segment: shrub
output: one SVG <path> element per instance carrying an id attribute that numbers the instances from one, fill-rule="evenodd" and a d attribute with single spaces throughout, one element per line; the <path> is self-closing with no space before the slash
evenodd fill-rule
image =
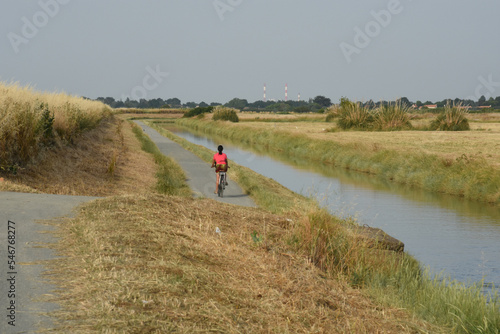
<path id="1" fill-rule="evenodd" d="M 239 122 L 239 119 L 236 113 L 237 110 L 235 109 L 221 106 L 217 106 L 214 110 L 213 120 L 219 120 L 235 122 Z"/>
<path id="2" fill-rule="evenodd" d="M 467 117 L 466 119 L 467 112 L 465 108 L 460 104 L 454 105 L 447 104 L 444 109 L 444 112 L 437 116 L 437 118 L 431 122 L 430 130 L 453 131 L 463 131 L 470 130 L 470 126 Z"/>
<path id="3" fill-rule="evenodd" d="M 391 104 L 387 105 L 382 105 L 376 112 L 374 116 L 374 127 L 379 130 L 396 130 L 411 129 L 412 125 L 410 121 L 409 112 L 409 106 L 405 105 L 397 104 Z"/>
<path id="4" fill-rule="evenodd" d="M 187 118 L 201 115 L 205 113 L 210 113 L 212 112 L 214 107 L 210 106 L 206 107 L 197 107 L 193 109 L 192 109 L 183 115 L 184 118 Z"/>
<path id="5" fill-rule="evenodd" d="M 364 107 L 361 103 L 357 102 L 351 102 L 346 98 L 342 98 L 339 109 L 339 118 L 336 124 L 342 129 L 349 129 L 353 128 L 358 129 L 369 129 L 372 125 L 373 121 L 373 117 L 368 109 Z"/>

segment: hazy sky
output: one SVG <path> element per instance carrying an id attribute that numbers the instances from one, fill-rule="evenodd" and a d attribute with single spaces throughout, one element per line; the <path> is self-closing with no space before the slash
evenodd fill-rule
<path id="1" fill-rule="evenodd" d="M 304 100 L 321 94 L 336 102 L 343 96 L 359 100 L 387 100 L 405 96 L 411 100 L 432 101 L 458 97 L 500 96 L 500 0 L 205 0 L 38 0 L 3 0 L 0 6 L 0 81 L 16 81 L 23 85 L 30 84 L 41 91 L 63 91 L 71 94 L 93 98 L 103 96 L 141 98 L 179 98 L 184 102 L 226 102 L 235 97 L 253 101 L 262 99 L 263 85 L 267 83 L 267 98 L 283 99 L 287 83 L 289 99 L 296 99 L 299 92 Z"/>

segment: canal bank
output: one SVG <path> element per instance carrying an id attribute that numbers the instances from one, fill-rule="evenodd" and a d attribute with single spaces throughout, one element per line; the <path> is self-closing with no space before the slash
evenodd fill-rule
<path id="1" fill-rule="evenodd" d="M 393 183 L 385 186 L 376 181 L 377 186 L 362 180 L 366 175 L 360 178 L 357 172 L 351 177 L 342 172 L 330 172 L 340 174 L 340 178 L 320 174 L 316 171 L 301 168 L 280 162 L 275 158 L 252 152 L 241 146 L 226 142 L 225 147 L 230 158 L 262 175 L 269 177 L 298 193 L 314 197 L 335 215 L 355 217 L 359 224 L 380 228 L 392 236 L 405 243 L 406 250 L 434 273 L 440 273 L 465 283 L 484 282 L 486 292 L 492 287 L 500 285 L 500 260 L 497 255 L 500 251 L 500 247 L 497 242 L 500 238 L 500 215 L 495 207 L 487 204 L 470 201 L 455 196 L 443 195 L 412 189 Z M 211 148 L 216 143 L 202 136 L 186 132 L 177 132 L 176 134 L 196 144 Z M 219 137 L 216 144 L 225 140 Z"/>

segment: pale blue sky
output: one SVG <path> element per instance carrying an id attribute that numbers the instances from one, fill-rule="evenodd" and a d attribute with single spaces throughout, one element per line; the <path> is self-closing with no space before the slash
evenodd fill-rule
<path id="1" fill-rule="evenodd" d="M 148 1 L 116 0 L 18 0 L 2 2 L 0 16 L 0 80 L 30 84 L 43 91 L 64 91 L 71 94 L 95 98 L 99 96 L 161 98 L 179 97 L 183 102 L 226 102 L 235 97 L 247 99 L 251 102 L 262 99 L 263 83 L 267 84 L 267 98 L 284 99 L 284 85 L 288 84 L 289 99 L 296 99 L 299 92 L 303 100 L 321 94 L 336 101 L 343 96 L 360 100 L 393 99 L 404 96 L 413 101 L 472 97 L 477 95 L 500 96 L 500 0 L 378 0 L 338 1 L 316 0 L 152 0 Z"/>

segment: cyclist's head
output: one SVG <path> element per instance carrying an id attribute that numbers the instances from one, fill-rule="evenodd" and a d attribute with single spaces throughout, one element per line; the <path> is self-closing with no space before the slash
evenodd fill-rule
<path id="1" fill-rule="evenodd" d="M 223 147 L 224 146 L 220 145 L 219 144 L 218 149 L 219 154 L 222 154 L 223 148 Z"/>

